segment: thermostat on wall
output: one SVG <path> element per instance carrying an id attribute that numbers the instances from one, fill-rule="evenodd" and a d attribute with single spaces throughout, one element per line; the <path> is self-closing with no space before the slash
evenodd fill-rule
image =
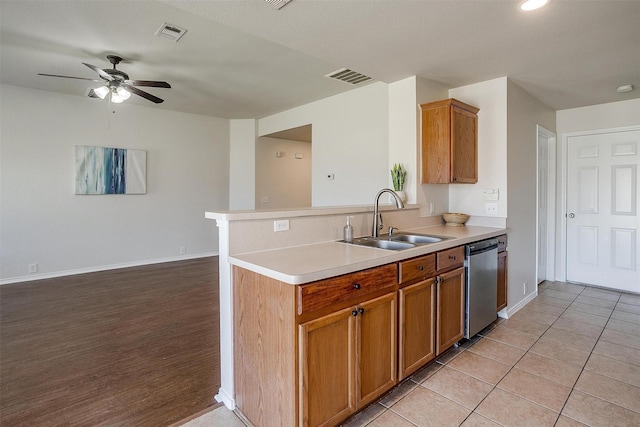
<path id="1" fill-rule="evenodd" d="M 485 188 L 483 191 L 483 200 L 490 201 L 495 201 L 499 200 L 499 189 L 497 188 Z"/>

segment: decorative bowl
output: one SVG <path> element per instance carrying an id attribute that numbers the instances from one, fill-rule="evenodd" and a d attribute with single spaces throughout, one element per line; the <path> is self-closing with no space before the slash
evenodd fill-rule
<path id="1" fill-rule="evenodd" d="M 460 213 L 445 213 L 441 215 L 446 223 L 446 226 L 460 227 L 464 226 L 470 217 L 469 215 Z"/>

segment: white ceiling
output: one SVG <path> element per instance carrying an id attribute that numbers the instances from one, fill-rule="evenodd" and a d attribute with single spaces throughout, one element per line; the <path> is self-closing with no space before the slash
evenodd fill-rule
<path id="1" fill-rule="evenodd" d="M 115 52 L 127 60 L 118 66 L 133 79 L 169 81 L 173 89 L 148 88 L 149 92 L 166 100 L 159 108 L 226 118 L 259 118 L 354 88 L 323 76 L 345 66 L 388 84 L 415 74 L 452 88 L 500 77 L 507 76 L 542 102 L 558 110 L 640 97 L 640 0 L 554 0 L 544 9 L 526 14 L 517 9 L 518 0 L 294 0 L 279 11 L 262 0 L 202 1 L 186 0 L 137 1 L 113 0 L 56 1 L 0 0 L 0 79 L 2 83 L 83 96 L 92 82 L 37 76 L 44 73 L 92 78 L 96 76 L 82 61 L 104 68 L 110 67 L 105 55 Z M 189 30 L 177 44 L 153 35 L 163 21 Z M 631 83 L 637 88 L 628 94 L 616 94 L 616 86 Z M 155 106 L 146 100 L 133 96 L 128 102 Z"/>

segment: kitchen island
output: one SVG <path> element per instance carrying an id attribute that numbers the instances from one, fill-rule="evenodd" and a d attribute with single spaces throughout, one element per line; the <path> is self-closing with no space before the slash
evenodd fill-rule
<path id="1" fill-rule="evenodd" d="M 312 425 L 338 422 L 397 384 L 397 330 L 400 284 L 398 272 L 404 260 L 420 260 L 474 241 L 505 234 L 505 228 L 479 226 L 445 227 L 439 217 L 419 218 L 416 205 L 402 211 L 383 209 L 386 223 L 405 231 L 450 237 L 440 242 L 399 251 L 362 247 L 339 242 L 346 214 L 351 216 L 356 235 L 365 235 L 371 226 L 371 207 L 346 207 L 277 212 L 207 213 L 207 218 L 216 219 L 220 232 L 220 267 L 222 387 L 216 398 L 232 409 L 236 407 L 255 425 Z M 462 302 L 459 289 L 465 277 L 452 272 L 462 270 L 460 265 L 424 273 L 447 278 L 458 287 L 451 287 L 458 308 Z M 338 382 L 330 393 L 311 379 L 329 377 Z M 273 220 L 290 220 L 289 232 L 274 233 Z M 360 293 L 332 295 L 326 289 L 346 289 L 357 284 Z M 350 372 L 334 375 L 326 375 L 314 368 L 346 369 Z M 328 354 L 318 353 L 315 349 L 334 349 Z M 326 402 L 319 407 L 307 404 L 316 401 Z M 322 399 L 308 398 L 312 396 L 324 393 Z M 321 363 L 312 362 L 318 356 Z M 432 296 L 438 295 L 434 287 Z"/>

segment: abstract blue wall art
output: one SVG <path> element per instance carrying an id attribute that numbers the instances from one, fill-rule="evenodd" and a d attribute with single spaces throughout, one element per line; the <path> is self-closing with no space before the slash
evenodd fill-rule
<path id="1" fill-rule="evenodd" d="M 75 194 L 85 195 L 122 194 L 146 194 L 146 151 L 116 148 L 85 146 L 75 146 Z"/>

